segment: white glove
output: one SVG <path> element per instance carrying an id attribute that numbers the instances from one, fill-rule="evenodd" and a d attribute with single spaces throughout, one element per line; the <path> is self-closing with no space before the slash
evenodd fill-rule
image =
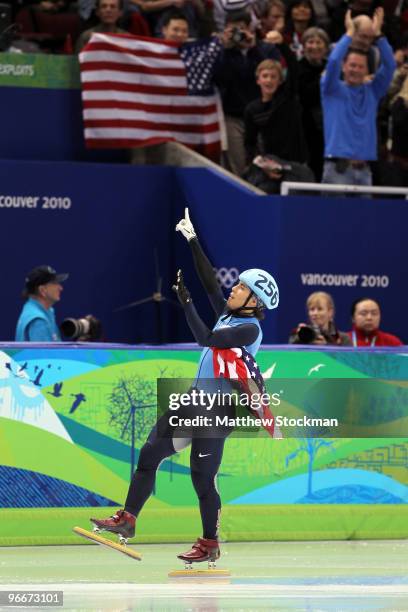
<path id="1" fill-rule="evenodd" d="M 188 207 L 185 207 L 185 218 L 181 219 L 176 226 L 176 231 L 180 231 L 187 240 L 189 241 L 197 237 L 193 226 L 190 220 Z"/>

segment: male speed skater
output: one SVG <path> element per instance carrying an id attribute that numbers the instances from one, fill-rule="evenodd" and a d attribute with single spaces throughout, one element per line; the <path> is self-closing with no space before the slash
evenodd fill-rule
<path id="1" fill-rule="evenodd" d="M 262 333 L 259 321 L 263 318 L 263 310 L 278 307 L 279 293 L 275 280 L 269 273 L 259 269 L 246 270 L 239 275 L 239 279 L 226 300 L 219 286 L 212 266 L 202 249 L 186 208 L 185 216 L 175 227 L 188 240 L 196 270 L 217 318 L 214 328 L 209 329 L 197 313 L 190 294 L 184 283 L 182 272 L 178 272 L 174 289 L 183 308 L 187 322 L 197 343 L 203 347 L 194 384 L 195 389 L 205 388 L 207 381 L 215 378 L 214 363 L 214 352 L 239 347 L 254 358 L 261 344 Z M 140 452 L 137 468 L 132 478 L 124 508 L 108 519 L 91 519 L 97 530 L 104 530 L 118 534 L 122 543 L 135 536 L 135 522 L 154 488 L 156 472 L 162 461 L 191 444 L 190 459 L 191 479 L 198 498 L 203 530 L 202 534 L 187 552 L 177 556 L 188 564 L 206 561 L 212 564 L 221 556 L 218 535 L 221 501 L 215 481 L 222 459 L 225 440 L 232 429 L 223 430 L 214 437 L 201 437 L 183 438 L 177 437 L 177 429 L 169 424 L 169 414 L 165 413 L 159 419 Z M 188 415 L 188 405 L 183 412 Z"/>

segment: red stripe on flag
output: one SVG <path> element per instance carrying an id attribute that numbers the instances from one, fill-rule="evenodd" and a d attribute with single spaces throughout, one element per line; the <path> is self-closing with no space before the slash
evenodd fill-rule
<path id="1" fill-rule="evenodd" d="M 169 48 L 178 48 L 180 44 L 171 41 L 162 39 L 158 39 L 157 37 L 139 36 L 125 32 L 121 33 L 107 33 L 110 41 L 119 40 L 127 41 L 125 40 L 133 41 L 138 40 L 136 41 L 155 43 L 156 45 L 160 45 L 165 46 Z"/>
<path id="2" fill-rule="evenodd" d="M 110 109 L 133 110 L 142 110 L 148 112 L 152 112 L 163 113 L 169 115 L 183 114 L 194 115 L 206 115 L 218 112 L 215 104 L 209 104 L 205 106 L 200 106 L 199 111 L 197 111 L 197 107 L 179 104 L 170 107 L 166 104 L 151 104 L 139 102 L 133 102 L 110 100 L 83 100 L 83 109 Z"/>
<path id="3" fill-rule="evenodd" d="M 218 124 L 214 123 L 202 125 L 198 124 L 184 124 L 170 123 L 154 121 L 119 119 L 87 119 L 83 121 L 86 128 L 126 128 L 130 129 L 135 128 L 157 131 L 165 130 L 179 133 L 206 134 L 214 132 L 216 129 Z"/>
<path id="4" fill-rule="evenodd" d="M 88 80 L 81 83 L 85 95 L 96 91 L 100 100 L 83 100 L 83 110 L 99 109 L 102 117 L 84 119 L 87 146 L 94 148 L 124 148 L 177 140 L 217 161 L 220 153 L 220 138 L 218 121 L 212 121 L 207 125 L 202 125 L 202 118 L 212 113 L 216 114 L 218 110 L 215 96 L 204 96 L 191 94 L 187 87 L 180 87 L 172 85 L 172 77 L 181 77 L 190 78 L 190 67 L 186 66 L 176 44 L 148 38 L 95 33 L 80 55 L 81 72 Z M 146 121 L 142 114 L 141 119 L 121 117 L 121 111 L 128 110 L 143 111 L 157 114 L 159 121 Z M 122 134 L 127 128 L 150 132 L 158 132 L 157 138 L 122 138 Z M 131 74 L 140 74 L 143 82 L 143 75 L 149 75 L 150 84 L 145 82 L 133 84 L 128 82 Z M 166 118 L 178 115 L 187 115 L 192 123 L 184 123 L 181 118 L 177 123 L 170 123 Z M 104 127 L 112 129 L 113 135 L 117 129 L 117 137 L 103 138 Z M 106 79 L 104 72 L 113 71 L 117 81 Z M 115 111 L 112 119 L 103 116 L 103 109 Z M 131 99 L 123 101 L 116 99 L 120 93 Z M 159 136 L 159 132 L 165 130 L 169 133 L 169 137 Z M 193 78 L 196 80 L 201 78 L 195 67 Z M 196 144 L 188 145 L 185 140 L 198 140 Z M 159 96 L 157 102 L 149 96 Z M 207 145 L 208 136 L 212 142 Z M 120 61 L 112 62 L 112 57 Z M 213 48 L 208 46 L 209 54 Z"/>
<path id="5" fill-rule="evenodd" d="M 167 52 L 163 52 L 159 49 L 155 52 L 153 44 L 151 50 L 142 48 L 134 49 L 116 43 L 98 42 L 89 42 L 82 51 L 83 52 L 103 51 L 114 52 L 120 52 L 130 56 L 159 59 L 162 60 L 166 59 L 171 60 L 177 60 L 179 57 L 177 50 Z M 154 40 L 157 46 L 157 39 Z"/>
<path id="6" fill-rule="evenodd" d="M 236 389 L 237 387 L 249 397 L 255 393 L 258 397 L 261 390 L 260 383 L 248 376 L 249 372 L 243 358 L 244 350 L 239 348 L 240 356 L 234 349 L 218 349 L 212 346 L 213 356 L 213 362 L 214 376 L 217 378 L 224 378 L 229 380 L 232 387 Z M 262 414 L 259 413 L 248 405 L 244 407 L 256 418 L 262 418 L 262 426 L 273 438 L 275 429 L 273 415 L 268 404 L 262 401 Z M 231 377 L 231 372 L 236 372 L 238 378 Z M 263 385 L 263 380 L 257 365 L 257 369 Z M 266 423 L 268 419 L 272 420 L 271 424 Z M 221 371 L 221 365 L 223 366 L 224 372 Z M 255 366 L 251 366 L 253 371 Z M 255 365 L 255 360 L 252 358 Z M 259 397 L 256 401 L 259 402 Z M 231 370 L 228 366 L 229 363 Z"/>
<path id="7" fill-rule="evenodd" d="M 82 89 L 86 91 L 106 91 L 107 97 L 109 97 L 110 92 L 119 91 L 150 94 L 173 95 L 177 96 L 180 95 L 184 96 L 187 95 L 187 89 L 183 87 L 178 88 L 166 86 L 161 86 L 134 84 L 130 84 L 123 82 L 118 82 L 101 80 L 97 82 L 86 82 L 82 84 Z"/>
<path id="8" fill-rule="evenodd" d="M 163 76 L 185 76 L 185 70 L 182 68 L 177 68 L 171 67 L 167 68 L 163 67 L 152 67 L 144 65 L 134 65 L 123 63 L 108 61 L 87 61 L 82 64 L 81 70 L 85 72 L 89 71 L 104 70 L 108 70 L 118 72 L 120 73 L 147 74 Z"/>
<path id="9" fill-rule="evenodd" d="M 171 141 L 175 141 L 175 138 L 153 137 L 152 138 L 140 139 L 133 139 L 127 138 L 121 139 L 117 138 L 113 139 L 109 138 L 87 138 L 87 146 L 90 148 L 100 148 L 104 149 L 111 148 L 124 148 L 141 147 L 143 146 L 160 144 Z"/>

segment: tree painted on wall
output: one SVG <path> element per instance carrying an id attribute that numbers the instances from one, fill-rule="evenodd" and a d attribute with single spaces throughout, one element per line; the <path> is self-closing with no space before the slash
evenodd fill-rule
<path id="1" fill-rule="evenodd" d="M 303 438 L 298 449 L 297 449 L 286 457 L 285 464 L 286 466 L 301 453 L 305 452 L 308 456 L 308 467 L 307 496 L 310 497 L 313 495 L 312 487 L 313 473 L 313 463 L 320 449 L 324 447 L 329 447 L 333 451 L 334 441 L 329 441 L 317 438 Z"/>

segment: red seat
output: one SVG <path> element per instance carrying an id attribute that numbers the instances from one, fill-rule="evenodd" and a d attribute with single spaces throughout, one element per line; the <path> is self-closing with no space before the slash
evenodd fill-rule
<path id="1" fill-rule="evenodd" d="M 60 13 L 54 14 L 39 10 L 26 8 L 20 10 L 16 17 L 16 23 L 19 25 L 22 36 L 27 39 L 36 41 L 55 51 L 62 51 L 68 36 L 74 42 L 80 33 L 80 19 L 78 14 L 74 13 Z"/>
<path id="2" fill-rule="evenodd" d="M 38 10 L 32 12 L 33 16 L 33 20 L 36 30 L 41 33 L 49 33 L 55 38 L 65 39 L 65 38 L 69 33 L 74 40 L 78 37 L 80 30 L 80 19 L 78 13 L 69 13 L 71 12 L 53 14 Z"/>
<path id="3" fill-rule="evenodd" d="M 130 33 L 134 35 L 145 36 L 151 36 L 150 28 L 146 20 L 141 14 L 136 12 L 132 12 L 130 16 L 129 26 L 128 29 Z"/>
<path id="4" fill-rule="evenodd" d="M 28 34 L 34 33 L 34 26 L 33 21 L 31 15 L 31 11 L 27 8 L 23 8 L 17 13 L 15 21 L 19 28 L 19 32 L 23 34 L 23 35 Z"/>

